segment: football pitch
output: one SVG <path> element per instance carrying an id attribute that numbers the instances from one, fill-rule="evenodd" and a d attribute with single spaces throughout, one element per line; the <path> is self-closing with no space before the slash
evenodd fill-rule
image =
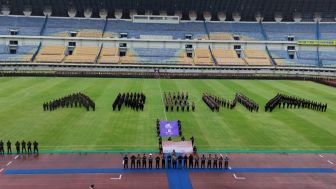
<path id="1" fill-rule="evenodd" d="M 0 78 L 0 139 L 7 141 L 38 140 L 41 150 L 158 150 L 158 142 L 156 134 L 156 119 L 181 120 L 183 134 L 187 139 L 194 135 L 196 147 L 200 150 L 328 150 L 332 151 L 336 150 L 336 89 L 326 86 L 306 81 L 278 81 L 256 80 L 206 80 L 120 79 L 98 78 L 56 78 L 11 77 L 7 78 Z M 327 112 L 321 112 L 305 109 L 275 109 L 272 113 L 264 111 L 264 104 L 278 93 L 287 94 L 328 104 Z M 236 92 L 241 92 L 259 104 L 261 110 L 252 113 L 239 104 L 233 110 L 221 108 L 219 112 L 212 112 L 201 99 L 204 92 L 232 100 Z M 92 98 L 96 104 L 96 111 L 87 111 L 83 108 L 60 108 L 51 112 L 43 112 L 42 103 L 80 91 Z M 196 102 L 196 112 L 165 112 L 161 93 L 168 92 L 188 92 L 190 101 Z M 137 112 L 123 106 L 120 112 L 113 112 L 111 105 L 119 92 L 143 92 L 147 97 L 144 112 Z M 179 137 L 172 140 L 180 140 Z"/>

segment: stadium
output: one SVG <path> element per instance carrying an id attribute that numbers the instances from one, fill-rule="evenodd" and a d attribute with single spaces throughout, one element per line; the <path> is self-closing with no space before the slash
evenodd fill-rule
<path id="1" fill-rule="evenodd" d="M 260 189 L 279 188 L 314 188 L 331 189 L 336 187 L 336 0 L 67 0 L 0 0 L 1 5 L 0 26 L 0 188 L 9 189 L 29 188 L 39 189 L 70 188 L 74 189 L 141 188 L 197 189 L 210 188 Z"/>

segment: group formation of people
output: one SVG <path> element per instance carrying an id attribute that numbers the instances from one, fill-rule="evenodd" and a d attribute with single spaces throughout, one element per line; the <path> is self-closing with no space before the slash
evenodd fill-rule
<path id="1" fill-rule="evenodd" d="M 157 135 L 159 138 L 160 134 L 160 120 L 158 119 L 156 121 L 156 125 Z M 179 136 L 182 136 L 182 128 L 181 121 L 180 120 L 176 121 L 178 122 Z"/>
<path id="2" fill-rule="evenodd" d="M 207 93 L 203 93 L 202 99 L 204 102 L 213 112 L 216 111 L 218 112 L 221 106 L 227 108 L 232 109 L 236 106 L 237 100 L 236 98 L 232 101 L 212 95 L 210 95 Z"/>
<path id="3" fill-rule="evenodd" d="M 39 145 L 37 141 L 34 141 L 33 143 L 30 141 L 26 142 L 23 140 L 22 142 L 16 141 L 15 145 L 16 149 L 16 153 L 19 154 L 33 154 L 31 153 L 37 154 L 39 153 L 38 149 L 38 145 Z M 12 144 L 10 140 L 8 140 L 6 144 L 7 146 L 7 154 L 12 154 L 12 147 L 11 149 Z M 4 143 L 1 139 L 0 142 L 0 154 L 3 155 L 5 154 L 4 145 Z M 32 145 L 33 147 L 33 152 L 32 149 Z"/>
<path id="4" fill-rule="evenodd" d="M 143 169 L 147 168 L 152 169 L 153 167 L 153 162 L 155 162 L 155 169 L 163 168 L 161 169 L 169 168 L 167 169 L 174 168 L 172 169 L 181 168 L 207 168 L 224 169 L 222 168 L 229 169 L 229 160 L 228 155 L 224 157 L 221 153 L 220 155 L 216 154 L 212 155 L 213 154 L 204 155 L 200 156 L 196 153 L 192 154 L 178 155 L 174 152 L 165 156 L 164 154 L 159 154 L 154 157 L 151 153 L 147 158 L 146 154 L 141 155 L 139 154 L 130 156 L 129 158 L 126 154 L 123 158 L 123 166 L 125 169 L 129 168 L 129 159 L 130 161 L 130 168 L 133 169 L 137 168 L 137 169 L 141 168 Z"/>
<path id="5" fill-rule="evenodd" d="M 238 92 L 235 96 L 235 99 L 247 109 L 251 112 L 254 111 L 258 112 L 259 108 L 259 105 L 251 99 L 244 95 L 239 93 Z"/>
<path id="6" fill-rule="evenodd" d="M 136 93 L 130 92 L 132 93 L 126 92 L 128 93 L 119 93 L 112 105 L 113 112 L 114 110 L 115 112 L 117 108 L 119 112 L 120 111 L 122 107 L 122 105 L 126 105 L 124 106 L 129 107 L 133 110 L 139 111 L 139 110 L 143 111 L 146 100 L 146 96 L 142 93 Z"/>
<path id="7" fill-rule="evenodd" d="M 236 106 L 237 102 L 238 102 L 248 109 L 250 111 L 258 111 L 259 109 L 259 105 L 244 95 L 239 93 L 236 94 L 234 99 L 232 101 L 212 95 L 210 95 L 206 93 L 204 93 L 202 97 L 202 99 L 213 112 L 216 111 L 218 112 L 221 106 L 222 107 L 232 109 Z"/>
<path id="8" fill-rule="evenodd" d="M 52 111 L 57 109 L 58 108 L 62 108 L 67 107 L 65 108 L 81 107 L 85 107 L 89 112 L 90 108 L 94 111 L 95 111 L 95 104 L 93 100 L 89 97 L 82 93 L 78 92 L 58 99 L 52 100 L 53 101 L 43 103 L 43 110 L 46 111 Z"/>
<path id="9" fill-rule="evenodd" d="M 303 108 L 312 109 L 312 110 L 325 112 L 327 109 L 327 103 L 323 103 L 295 97 L 281 94 L 277 94 L 277 95 L 266 103 L 265 108 L 266 113 L 267 111 L 272 112 L 274 108 L 278 107 L 281 108 L 299 108 L 297 109 Z"/>
<path id="10" fill-rule="evenodd" d="M 189 96 L 188 97 L 188 92 L 184 93 L 185 92 L 179 93 L 181 92 L 174 93 L 176 92 L 167 92 L 169 93 L 164 92 L 163 96 L 165 109 L 166 112 L 171 111 L 172 111 L 173 113 L 174 109 L 178 112 L 180 109 L 183 113 L 185 111 L 189 112 L 191 109 L 191 111 L 195 111 L 195 103 L 193 102 L 190 104 L 188 100 Z"/>

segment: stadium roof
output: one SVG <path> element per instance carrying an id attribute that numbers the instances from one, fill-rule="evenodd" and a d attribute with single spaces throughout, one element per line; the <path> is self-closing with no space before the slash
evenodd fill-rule
<path id="1" fill-rule="evenodd" d="M 83 16 L 84 9 L 88 8 L 92 9 L 94 18 L 99 16 L 99 10 L 105 8 L 109 13 L 109 17 L 113 17 L 114 11 L 116 9 L 121 9 L 126 12 L 132 10 L 136 10 L 140 13 L 144 13 L 146 10 L 150 10 L 155 14 L 159 14 L 159 11 L 164 10 L 170 15 L 177 11 L 182 11 L 184 17 L 187 17 L 189 11 L 196 11 L 201 19 L 203 11 L 210 11 L 214 16 L 219 12 L 225 12 L 228 19 L 231 19 L 233 13 L 240 13 L 242 20 L 254 20 L 257 13 L 263 14 L 264 20 L 273 20 L 275 13 L 282 13 L 284 20 L 292 20 L 293 14 L 300 13 L 305 18 L 312 18 L 316 12 L 321 13 L 323 17 L 328 17 L 333 18 L 336 10 L 336 0 L 0 0 L 1 5 L 9 5 L 12 14 L 21 14 L 25 7 L 32 7 L 32 15 L 43 15 L 43 11 L 44 7 L 51 7 L 53 11 L 53 16 L 67 16 L 67 10 L 71 7 L 75 7 L 77 10 L 77 16 Z"/>

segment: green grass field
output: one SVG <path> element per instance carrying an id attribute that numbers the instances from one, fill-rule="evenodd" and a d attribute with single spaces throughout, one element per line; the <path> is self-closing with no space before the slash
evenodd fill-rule
<path id="1" fill-rule="evenodd" d="M 48 150 L 153 150 L 158 149 L 155 125 L 156 118 L 173 120 L 181 119 L 184 136 L 188 138 L 194 135 L 196 144 L 200 150 L 336 150 L 336 89 L 311 82 L 295 81 L 205 80 L 175 80 L 141 79 L 111 79 L 89 78 L 0 78 L 0 140 L 39 140 L 41 149 Z M 310 110 L 284 109 L 277 109 L 271 113 L 263 111 L 263 107 L 268 100 L 279 92 L 328 103 L 328 112 L 319 112 Z M 234 110 L 222 109 L 218 112 L 213 112 L 201 101 L 202 92 L 208 92 L 231 100 L 236 92 L 241 92 L 259 103 L 262 111 L 251 113 L 242 106 L 238 104 Z M 83 108 L 61 109 L 51 112 L 43 112 L 41 103 L 79 91 L 89 95 L 96 103 L 96 112 L 88 112 Z M 172 112 L 164 113 L 161 93 L 165 91 L 188 91 L 190 100 L 196 102 L 196 112 Z M 146 94 L 147 100 L 144 112 L 135 112 L 129 109 L 123 108 L 121 112 L 113 112 L 111 106 L 118 92 L 141 91 Z"/>

